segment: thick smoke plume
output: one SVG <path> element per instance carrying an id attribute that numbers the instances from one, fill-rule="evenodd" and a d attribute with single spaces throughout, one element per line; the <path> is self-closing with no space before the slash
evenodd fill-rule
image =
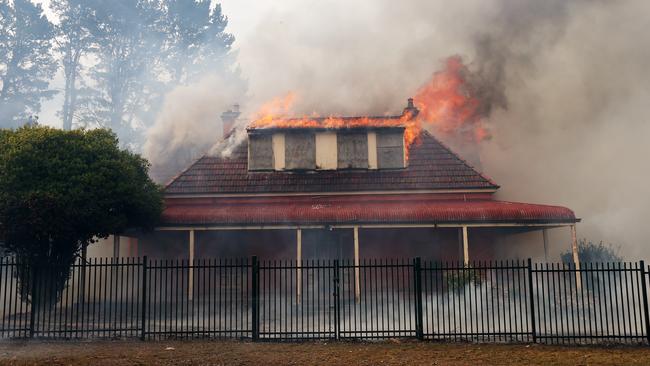
<path id="1" fill-rule="evenodd" d="M 230 108 L 244 93 L 243 84 L 230 81 L 216 74 L 209 74 L 198 82 L 185 86 L 178 86 L 166 95 L 160 112 L 152 127 L 147 130 L 143 153 L 152 164 L 151 171 L 152 176 L 160 182 L 165 182 L 178 173 L 194 160 L 206 153 L 214 144 L 222 138 L 222 132 L 219 116 L 222 112 Z"/>
<path id="2" fill-rule="evenodd" d="M 275 3 L 273 8 L 256 17 L 260 21 L 247 34 L 237 34 L 238 62 L 248 81 L 249 99 L 241 102 L 253 111 L 264 102 L 292 90 L 299 95 L 295 108 L 298 115 L 326 115 L 393 114 L 402 110 L 406 99 L 420 89 L 436 70 L 442 69 L 449 56 L 459 55 L 467 66 L 467 77 L 480 103 L 481 122 L 492 138 L 469 144 L 446 138 L 460 152 L 478 150 L 482 169 L 502 186 L 498 198 L 564 205 L 573 208 L 583 221 L 578 227 L 578 235 L 621 245 L 625 257 L 650 256 L 644 244 L 647 236 L 642 220 L 650 215 L 650 191 L 647 187 L 650 126 L 647 105 L 650 98 L 650 49 L 644 35 L 650 25 L 650 3 L 639 1 L 544 1 L 472 0 L 452 2 L 371 0 L 350 2 L 342 0 L 327 2 L 290 0 Z M 197 122 L 202 134 L 215 130 L 219 112 L 215 107 L 211 126 Z M 181 125 L 189 118 L 174 119 Z M 226 98 L 221 105 L 233 102 Z"/>

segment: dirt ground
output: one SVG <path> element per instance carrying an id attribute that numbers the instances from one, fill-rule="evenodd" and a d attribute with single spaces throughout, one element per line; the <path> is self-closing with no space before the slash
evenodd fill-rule
<path id="1" fill-rule="evenodd" d="M 0 343 L 0 365 L 7 365 L 253 365 L 257 366 L 276 365 L 494 365 L 650 365 L 650 347 L 576 347 L 529 345 L 511 345 L 449 344 L 409 341 L 388 341 L 371 343 L 321 342 L 297 343 L 259 343 L 228 341 L 200 341 L 140 342 L 136 341 L 70 342 L 4 342 Z"/>

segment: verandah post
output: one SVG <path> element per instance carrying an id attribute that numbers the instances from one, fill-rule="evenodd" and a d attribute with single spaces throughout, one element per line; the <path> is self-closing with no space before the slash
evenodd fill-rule
<path id="1" fill-rule="evenodd" d="M 645 324 L 646 338 L 649 345 L 650 345 L 650 324 L 648 302 L 647 287 L 645 267 L 645 263 L 642 259 L 639 263 L 640 268 L 639 268 L 641 279 L 642 292 L 643 302 L 643 308 L 644 312 Z"/>
<path id="2" fill-rule="evenodd" d="M 252 276 L 251 281 L 252 299 L 251 324 L 252 336 L 252 340 L 255 341 L 259 340 L 259 264 L 257 256 L 252 256 L 251 265 L 251 272 Z"/>
<path id="3" fill-rule="evenodd" d="M 147 300 L 147 284 L 148 280 L 147 277 L 148 267 L 148 263 L 147 256 L 144 256 L 142 262 L 142 291 L 141 295 L 142 300 L 141 317 L 141 334 L 140 339 L 144 341 L 146 334 Z"/>
<path id="4" fill-rule="evenodd" d="M 532 342 L 536 344 L 537 337 L 536 333 L 535 308 L 534 304 L 535 300 L 533 288 L 532 263 L 532 259 L 528 257 L 527 263 L 528 285 L 529 290 L 530 312 L 530 319 L 532 338 Z"/>
<path id="5" fill-rule="evenodd" d="M 422 298 L 421 271 L 421 257 L 416 257 L 414 261 L 414 283 L 415 291 L 414 291 L 416 298 L 415 298 L 416 332 L 416 336 L 418 340 L 424 340 L 423 331 L 423 319 L 422 302 Z"/>
<path id="6" fill-rule="evenodd" d="M 579 250 L 577 242 L 576 225 L 574 224 L 570 226 L 571 233 L 572 249 L 572 255 L 575 268 L 576 287 L 579 292 L 582 287 L 579 254 Z"/>

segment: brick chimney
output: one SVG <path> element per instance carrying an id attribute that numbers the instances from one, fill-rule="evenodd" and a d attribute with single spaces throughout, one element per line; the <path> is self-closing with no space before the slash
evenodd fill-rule
<path id="1" fill-rule="evenodd" d="M 408 98 L 408 101 L 407 106 L 403 111 L 403 115 L 410 115 L 409 119 L 413 119 L 414 118 L 419 114 L 419 110 L 414 106 L 414 102 L 413 98 Z"/>
<path id="2" fill-rule="evenodd" d="M 223 138 L 229 135 L 237 119 L 240 115 L 240 108 L 239 104 L 234 104 L 232 108 L 222 113 L 221 115 L 223 131 Z"/>

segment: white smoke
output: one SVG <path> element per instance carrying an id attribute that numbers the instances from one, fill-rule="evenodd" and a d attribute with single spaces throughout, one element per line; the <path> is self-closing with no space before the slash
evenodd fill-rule
<path id="1" fill-rule="evenodd" d="M 165 181 L 177 174 L 194 160 L 200 157 L 222 138 L 222 123 L 219 117 L 223 111 L 231 108 L 232 104 L 242 99 L 244 91 L 240 83 L 232 82 L 216 74 L 209 74 L 196 83 L 185 86 L 178 86 L 166 95 L 162 108 L 154 124 L 147 130 L 145 143 L 143 149 L 143 154 L 152 164 L 152 174 L 158 181 Z"/>

